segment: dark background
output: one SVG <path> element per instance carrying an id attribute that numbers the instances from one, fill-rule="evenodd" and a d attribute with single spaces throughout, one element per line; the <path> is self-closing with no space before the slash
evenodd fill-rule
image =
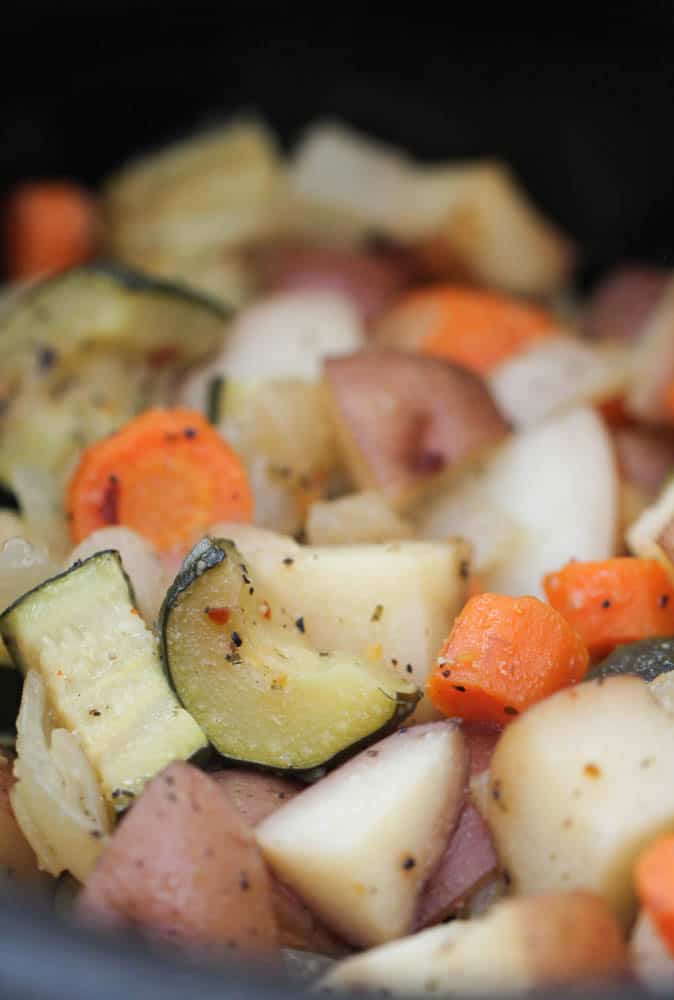
<path id="1" fill-rule="evenodd" d="M 243 108 L 259 109 L 288 141 L 315 115 L 337 115 L 370 132 L 406 146 L 423 158 L 502 156 L 512 163 L 538 201 L 579 239 L 583 249 L 583 274 L 590 278 L 615 261 L 633 257 L 674 265 L 674 135 L 671 112 L 674 98 L 674 5 L 665 3 L 615 4 L 600 14 L 593 4 L 547 4 L 526 12 L 517 5 L 442 5 L 440 13 L 422 4 L 404 4 L 397 13 L 383 5 L 260 3 L 132 3 L 128 0 L 44 3 L 27 1 L 4 8 L 0 81 L 0 191 L 25 176 L 69 175 L 93 184 L 128 155 L 174 136 L 205 120 Z"/>

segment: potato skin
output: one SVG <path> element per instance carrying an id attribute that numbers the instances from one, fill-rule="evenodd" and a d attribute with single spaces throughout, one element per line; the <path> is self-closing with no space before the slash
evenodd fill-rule
<path id="1" fill-rule="evenodd" d="M 273 875 L 270 875 L 272 908 L 277 922 L 280 947 L 304 950 L 331 956 L 340 957 L 348 953 L 349 948 L 325 927 L 298 896 Z M 301 790 L 302 786 L 295 782 L 264 773 L 233 768 L 214 772 L 210 775 L 226 793 L 245 821 L 253 827 L 295 797 Z"/>
<path id="2" fill-rule="evenodd" d="M 77 912 L 80 919 L 115 926 L 135 926 L 154 940 L 222 955 L 230 951 L 247 954 L 274 951 L 279 938 L 272 909 L 269 877 L 251 831 L 217 783 L 201 771 L 185 763 L 176 762 L 168 766 L 147 785 L 141 797 L 118 826 L 79 898 Z"/>

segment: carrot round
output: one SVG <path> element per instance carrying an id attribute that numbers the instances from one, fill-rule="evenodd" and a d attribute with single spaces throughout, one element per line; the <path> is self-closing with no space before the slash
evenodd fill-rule
<path id="1" fill-rule="evenodd" d="M 674 955 L 674 836 L 668 835 L 657 839 L 642 853 L 637 863 L 634 874 L 636 890 L 643 907 L 670 951 Z"/>
<path id="2" fill-rule="evenodd" d="M 452 361 L 483 375 L 518 352 L 551 333 L 555 327 L 552 317 L 543 309 L 498 293 L 458 286 L 443 285 L 406 296 L 388 315 L 383 326 L 383 339 L 413 347 L 426 354 Z"/>
<path id="3" fill-rule="evenodd" d="M 8 274 L 11 279 L 24 279 L 68 268 L 84 262 L 92 257 L 95 251 L 98 232 L 98 220 L 95 202 L 91 195 L 79 186 L 64 182 L 39 182 L 24 185 L 16 189 L 7 202 L 5 218 L 5 256 Z"/>
<path id="4" fill-rule="evenodd" d="M 474 721 L 508 723 L 525 709 L 558 690 L 581 680 L 586 673 L 589 657 L 582 640 L 558 612 L 535 597 L 513 597 L 490 593 L 484 593 L 469 600 L 457 618 L 451 632 L 438 657 L 437 666 L 429 680 L 427 692 L 435 707 L 447 715 Z"/>
<path id="5" fill-rule="evenodd" d="M 608 653 L 617 645 L 647 638 L 672 635 L 674 631 L 674 590 L 664 567 L 656 560 L 628 557 L 619 557 L 597 562 L 571 562 L 559 571 L 545 576 L 543 584 L 548 600 L 581 635 L 593 657 L 602 656 Z"/>
<path id="6" fill-rule="evenodd" d="M 247 521 L 251 519 L 253 506 L 252 495 L 242 463 L 229 446 L 198 412 L 180 408 L 172 410 L 152 409 L 134 419 L 116 433 L 86 449 L 70 483 L 66 502 L 72 538 L 77 543 L 95 530 L 109 524 L 122 524 L 145 536 L 163 553 L 183 550 L 211 524 L 220 520 Z"/>

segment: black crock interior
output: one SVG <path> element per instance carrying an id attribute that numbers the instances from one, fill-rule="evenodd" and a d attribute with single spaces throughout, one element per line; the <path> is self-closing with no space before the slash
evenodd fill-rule
<path id="1" fill-rule="evenodd" d="M 186 3 L 169 8 L 158 2 L 10 2 L 3 7 L 0 79 L 0 194 L 23 177 L 71 176 L 92 184 L 126 157 L 242 107 L 260 110 L 289 142 L 307 121 L 322 115 L 339 116 L 424 158 L 499 156 L 511 162 L 539 203 L 577 238 L 583 250 L 581 280 L 587 282 L 615 263 L 629 258 L 674 265 L 674 134 L 670 126 L 674 92 L 674 14 L 668 3 L 615 4 L 607 14 L 593 14 L 588 4 L 547 5 L 538 12 L 480 7 L 434 11 L 410 4 L 397 10 L 359 4 L 328 8 L 278 3 Z M 9 898 L 0 904 L 0 990 L 3 996 L 111 1000 L 118 997 L 236 997 L 245 1000 L 282 1000 L 294 991 L 255 980 L 253 971 L 215 975 L 194 967 L 171 968 L 154 957 L 71 931 Z M 624 998 L 637 992 L 625 986 Z"/>

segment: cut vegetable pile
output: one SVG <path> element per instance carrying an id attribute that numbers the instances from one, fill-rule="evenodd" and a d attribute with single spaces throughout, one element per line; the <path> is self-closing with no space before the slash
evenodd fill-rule
<path id="1" fill-rule="evenodd" d="M 644 267 L 618 269 L 572 311 L 559 307 L 572 290 L 574 248 L 500 162 L 427 165 L 334 123 L 316 123 L 287 157 L 262 122 L 240 119 L 125 165 L 95 193 L 49 179 L 23 185 L 9 198 L 4 239 L 12 280 L 0 302 L 0 552 L 0 872 L 47 895 L 75 921 L 131 932 L 161 948 L 181 948 L 210 960 L 236 954 L 268 961 L 304 952 L 322 973 L 317 988 L 451 996 L 634 977 L 651 989 L 674 987 L 674 274 Z"/>

